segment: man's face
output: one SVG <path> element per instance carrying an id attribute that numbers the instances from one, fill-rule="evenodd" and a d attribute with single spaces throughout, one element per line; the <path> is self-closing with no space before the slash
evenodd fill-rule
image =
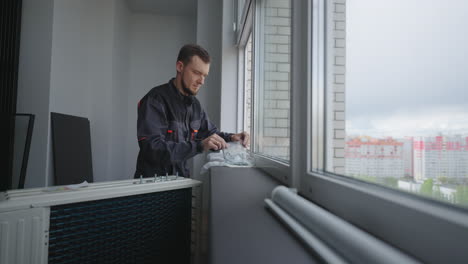
<path id="1" fill-rule="evenodd" d="M 206 77 L 208 76 L 210 64 L 204 62 L 197 56 L 193 56 L 190 61 L 190 62 L 185 65 L 180 61 L 177 62 L 176 66 L 178 73 L 180 73 L 182 78 L 181 79 L 182 88 L 185 93 L 189 95 L 196 95 L 201 87 L 204 83 Z"/>

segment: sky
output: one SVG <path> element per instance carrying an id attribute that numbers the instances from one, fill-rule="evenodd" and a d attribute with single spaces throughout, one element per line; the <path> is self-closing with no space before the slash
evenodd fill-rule
<path id="1" fill-rule="evenodd" d="M 376 136 L 425 136 L 436 135 L 441 132 L 445 134 L 468 134 L 468 16 L 464 16 L 468 8 L 468 1 L 464 0 L 347 0 L 346 65 L 346 130 L 348 135 L 353 134 Z"/>

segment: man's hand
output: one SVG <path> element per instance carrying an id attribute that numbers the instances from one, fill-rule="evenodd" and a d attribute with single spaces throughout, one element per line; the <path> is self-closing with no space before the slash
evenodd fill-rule
<path id="1" fill-rule="evenodd" d="M 227 144 L 224 139 L 219 136 L 216 134 L 212 134 L 212 135 L 204 139 L 201 143 L 204 151 L 213 150 L 219 150 L 227 148 Z"/>
<path id="2" fill-rule="evenodd" d="M 247 147 L 249 145 L 250 141 L 250 135 L 245 130 L 244 132 L 238 133 L 231 136 L 231 141 L 235 142 L 237 141 L 241 141 L 242 145 L 245 147 Z"/>

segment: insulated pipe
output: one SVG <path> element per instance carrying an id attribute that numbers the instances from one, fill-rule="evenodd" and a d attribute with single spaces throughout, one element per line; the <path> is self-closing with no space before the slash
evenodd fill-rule
<path id="1" fill-rule="evenodd" d="M 345 221 L 300 196 L 283 186 L 278 186 L 272 192 L 272 202 L 279 207 L 291 217 L 288 221 L 292 220 L 295 221 L 328 245 L 340 255 L 343 256 L 352 263 L 395 264 L 393 263 L 406 264 L 421 263 L 400 251 Z M 267 201 L 267 206 L 270 206 Z"/>
<path id="2" fill-rule="evenodd" d="M 284 223 L 314 252 L 318 254 L 326 263 L 341 264 L 345 264 L 349 263 L 344 260 L 331 249 L 321 240 L 316 237 L 290 216 L 286 212 L 276 205 L 275 205 L 273 201 L 269 199 L 264 199 L 267 205 L 275 215 L 279 217 L 283 223 Z"/>

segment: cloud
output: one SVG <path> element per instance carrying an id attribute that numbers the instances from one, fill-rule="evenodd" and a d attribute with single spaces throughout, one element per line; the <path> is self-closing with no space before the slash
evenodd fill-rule
<path id="1" fill-rule="evenodd" d="M 425 109 L 411 110 L 400 110 L 385 116 L 361 116 L 346 121 L 346 131 L 348 135 L 366 135 L 378 137 L 382 137 L 389 136 L 393 137 L 416 136 L 431 136 L 440 134 L 451 135 L 457 134 L 464 135 L 468 135 L 468 107 L 458 106 L 442 107 Z"/>

